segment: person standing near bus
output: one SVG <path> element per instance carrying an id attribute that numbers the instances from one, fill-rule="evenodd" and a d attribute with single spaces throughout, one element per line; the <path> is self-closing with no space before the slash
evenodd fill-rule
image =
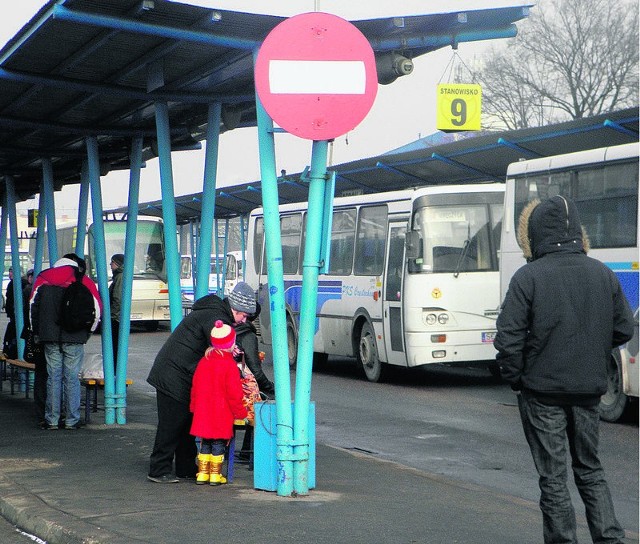
<path id="1" fill-rule="evenodd" d="M 68 430 L 76 430 L 80 428 L 80 404 L 81 396 L 79 374 L 84 355 L 84 346 L 99 323 L 102 310 L 102 303 L 95 283 L 86 276 L 86 262 L 76 254 L 69 253 L 55 263 L 53 267 L 43 270 L 37 277 L 34 283 L 30 301 L 30 314 L 35 342 L 43 344 L 48 373 L 45 418 L 42 428 L 50 430 L 58 429 L 61 422 L 61 405 L 64 401 L 66 417 L 64 428 Z M 73 314 L 77 317 L 83 316 L 81 326 L 71 328 L 65 321 L 66 314 L 63 309 L 65 300 L 71 289 L 77 304 L 68 299 L 69 307 L 74 307 Z M 80 289 L 73 289 L 81 282 Z M 84 292 L 89 300 L 85 300 Z"/>
<path id="2" fill-rule="evenodd" d="M 612 349 L 632 339 L 634 323 L 632 314 L 617 277 L 606 265 L 587 256 L 588 240 L 580 222 L 577 208 L 571 200 L 558 195 L 543 201 L 533 201 L 523 210 L 518 227 L 518 240 L 527 261 L 512 277 L 497 323 L 495 346 L 502 376 L 518 394 L 518 402 L 523 428 L 539 475 L 540 499 L 545 543 L 577 543 L 575 513 L 567 485 L 567 440 L 571 456 L 574 479 L 584 503 L 589 529 L 594 543 L 621 543 L 625 533 L 616 518 L 612 499 L 598 455 L 600 397 L 607 391 L 607 371 Z"/>
<path id="3" fill-rule="evenodd" d="M 157 428 L 147 479 L 156 483 L 176 483 L 181 478 L 192 479 L 196 477 L 196 443 L 190 432 L 193 417 L 190 408 L 190 400 L 192 381 L 197 364 L 211 345 L 211 331 L 218 320 L 230 326 L 246 321 L 247 317 L 256 311 L 255 291 L 246 283 L 240 281 L 226 299 L 222 299 L 213 294 L 202 297 L 195 302 L 191 311 L 174 330 L 158 353 L 146 381 L 156 389 L 158 417 Z M 172 474 L 175 463 L 175 476 Z"/>
<path id="4" fill-rule="evenodd" d="M 116 373 L 117 361 L 117 355 L 119 335 L 120 318 L 122 298 L 123 271 L 124 267 L 124 255 L 119 253 L 112 256 L 110 263 L 112 274 L 112 281 L 109 287 L 110 311 L 111 321 L 114 369 L 114 374 Z"/>

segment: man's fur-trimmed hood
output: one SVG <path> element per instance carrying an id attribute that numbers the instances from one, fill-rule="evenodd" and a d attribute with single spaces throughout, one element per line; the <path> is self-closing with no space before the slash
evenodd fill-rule
<path id="1" fill-rule="evenodd" d="M 580 252 L 587 253 L 590 247 L 587 233 L 580 223 L 578 212 L 574 202 L 558 195 L 542 202 L 538 199 L 529 202 L 523 210 L 519 218 L 517 233 L 517 239 L 526 260 L 531 261 L 549 253 L 558 252 Z"/>

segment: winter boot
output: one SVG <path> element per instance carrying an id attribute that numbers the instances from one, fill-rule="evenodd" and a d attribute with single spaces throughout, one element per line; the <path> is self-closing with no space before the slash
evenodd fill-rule
<path id="1" fill-rule="evenodd" d="M 212 455 L 210 454 L 198 454 L 197 461 L 198 471 L 196 475 L 196 484 L 201 485 L 209 482 L 210 478 L 210 470 Z"/>
<path id="2" fill-rule="evenodd" d="M 210 477 L 209 481 L 210 485 L 216 486 L 227 483 L 227 479 L 222 475 L 222 467 L 224 460 L 224 455 L 212 455 L 210 465 Z"/>

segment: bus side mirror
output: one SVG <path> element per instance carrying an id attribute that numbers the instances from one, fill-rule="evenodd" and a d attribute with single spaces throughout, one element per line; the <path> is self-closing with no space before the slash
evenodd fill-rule
<path id="1" fill-rule="evenodd" d="M 406 259 L 416 259 L 421 257 L 421 243 L 420 234 L 416 231 L 408 231 L 405 236 L 405 241 Z"/>

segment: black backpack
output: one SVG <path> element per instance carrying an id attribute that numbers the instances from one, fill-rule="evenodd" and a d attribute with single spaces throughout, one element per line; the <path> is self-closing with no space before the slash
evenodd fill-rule
<path id="1" fill-rule="evenodd" d="M 96 315 L 93 296 L 91 292 L 82 282 L 82 273 L 76 270 L 76 279 L 70 285 L 65 288 L 61 303 L 59 325 L 65 331 L 71 333 L 82 331 L 90 331 L 95 319 Z"/>

